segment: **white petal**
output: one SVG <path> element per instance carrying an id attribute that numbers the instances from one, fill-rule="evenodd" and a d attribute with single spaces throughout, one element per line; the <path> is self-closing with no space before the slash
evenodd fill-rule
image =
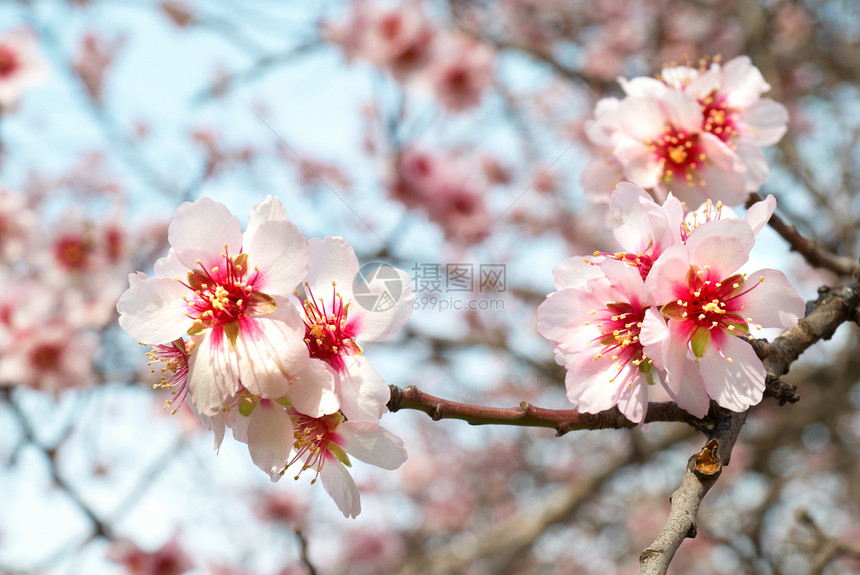
<path id="1" fill-rule="evenodd" d="M 321 360 L 308 358 L 302 369 L 297 372 L 288 374 L 289 384 L 287 396 L 295 408 L 302 413 L 315 418 L 338 411 L 340 406 L 335 387 L 336 374 L 330 366 Z"/>
<path id="2" fill-rule="evenodd" d="M 351 455 L 364 462 L 388 470 L 395 470 L 407 460 L 407 454 L 403 442 L 400 438 L 382 427 L 377 422 L 365 421 L 345 421 L 336 429 L 341 439 L 340 445 Z"/>
<path id="3" fill-rule="evenodd" d="M 639 376 L 635 381 L 630 384 L 625 384 L 622 389 L 617 404 L 619 409 L 624 416 L 632 422 L 640 424 L 644 421 L 647 411 L 649 396 L 648 384 Z"/>
<path id="4" fill-rule="evenodd" d="M 710 398 L 705 387 L 704 381 L 693 359 L 685 358 L 686 364 L 682 377 L 675 376 L 664 384 L 664 388 L 679 407 L 696 417 L 703 418 L 708 412 L 710 404 Z"/>
<path id="5" fill-rule="evenodd" d="M 750 226 L 756 235 L 769 221 L 776 208 L 776 199 L 771 193 L 766 199 L 755 203 L 746 212 L 744 219 Z"/>
<path id="6" fill-rule="evenodd" d="M 192 320 L 186 316 L 187 304 L 182 298 L 192 293 L 185 286 L 171 279 L 163 278 L 149 278 L 134 282 L 120 297 L 115 306 L 120 315 L 119 323 L 122 328 L 140 342 L 155 345 L 167 343 L 183 336 L 192 325 Z"/>
<path id="7" fill-rule="evenodd" d="M 255 407 L 249 418 L 247 433 L 249 452 L 254 463 L 261 469 L 268 474 L 273 482 L 281 478 L 280 473 L 289 458 L 293 443 L 293 427 L 290 417 L 283 407 L 275 403 L 262 401 Z"/>
<path id="8" fill-rule="evenodd" d="M 390 340 L 407 323 L 411 316 L 413 309 L 414 294 L 409 276 L 405 271 L 384 265 L 371 270 L 369 277 L 362 276 L 354 290 L 354 294 L 349 312 L 357 330 L 357 340 L 373 342 Z"/>
<path id="9" fill-rule="evenodd" d="M 773 327 L 787 329 L 793 327 L 805 313 L 805 303 L 789 281 L 783 272 L 771 269 L 763 269 L 749 274 L 746 281 L 737 291 L 746 293 L 740 297 L 744 309 L 738 312 L 744 319 L 749 318 L 755 323 L 765 327 Z"/>
<path id="10" fill-rule="evenodd" d="M 347 419 L 355 421 L 366 420 L 377 421 L 386 410 L 386 405 L 390 398 L 390 388 L 368 359 L 361 356 L 344 357 L 348 370 L 340 376 L 339 386 L 341 406 L 341 410 Z"/>
<path id="11" fill-rule="evenodd" d="M 241 225 L 238 219 L 222 204 L 205 197 L 203 197 L 192 203 L 186 202 L 179 206 L 168 229 L 168 239 L 179 260 L 186 268 L 193 269 L 200 267 L 195 262 L 199 259 L 208 268 L 219 263 L 227 244 L 230 256 L 238 255 L 242 247 Z"/>
<path id="12" fill-rule="evenodd" d="M 332 282 L 335 282 L 338 290 L 347 301 L 352 292 L 353 283 L 359 270 L 359 262 L 351 245 L 341 237 L 329 236 L 324 239 L 314 238 L 309 239 L 309 267 L 306 280 L 317 298 L 324 297 L 328 302 L 332 289 Z"/>
<path id="13" fill-rule="evenodd" d="M 217 328 L 208 331 L 197 343 L 189 358 L 188 389 L 195 407 L 201 414 L 211 416 L 220 413 L 225 406 L 227 399 L 235 395 L 239 389 L 239 377 L 235 354 L 230 349 L 230 345 L 222 331 Z"/>
<path id="14" fill-rule="evenodd" d="M 361 512 L 360 497 L 356 484 L 344 465 L 335 459 L 328 459 L 325 464 L 320 474 L 321 481 L 325 490 L 333 499 L 344 516 L 348 518 L 354 518 Z"/>
<path id="15" fill-rule="evenodd" d="M 308 271 L 309 248 L 307 239 L 292 222 L 285 220 L 275 220 L 261 223 L 253 235 L 249 237 L 247 247 L 249 270 L 256 270 L 260 278 L 259 289 L 265 293 L 274 296 L 291 296 Z"/>
<path id="16" fill-rule="evenodd" d="M 768 98 L 764 98 L 746 109 L 743 117 L 744 127 L 744 136 L 752 139 L 756 145 L 764 147 L 775 144 L 780 140 L 786 131 L 789 118 L 788 112 L 783 105 Z"/>
<path id="17" fill-rule="evenodd" d="M 604 275 L 599 266 L 581 257 L 572 257 L 565 260 L 553 268 L 553 272 L 555 289 L 560 291 L 566 288 L 584 288 L 589 280 L 601 277 Z"/>
<path id="18" fill-rule="evenodd" d="M 715 345 L 709 345 L 699 363 L 699 368 L 709 396 L 716 400 L 718 404 L 727 409 L 738 412 L 742 411 L 760 402 L 765 388 L 766 373 L 763 365 L 750 344 L 732 335 L 721 338 L 720 347 L 724 357 L 720 356 Z"/>
<path id="19" fill-rule="evenodd" d="M 286 211 L 284 207 L 277 197 L 267 195 L 266 199 L 260 203 L 256 204 L 249 215 L 248 222 L 244 235 L 244 240 L 246 241 L 255 234 L 260 224 L 269 221 L 286 220 L 288 219 Z"/>

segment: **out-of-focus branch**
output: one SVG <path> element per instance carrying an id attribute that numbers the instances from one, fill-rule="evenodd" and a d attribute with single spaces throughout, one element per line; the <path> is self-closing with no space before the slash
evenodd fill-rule
<path id="1" fill-rule="evenodd" d="M 795 227 L 786 223 L 774 213 L 768 224 L 788 242 L 792 250 L 801 254 L 809 264 L 815 267 L 827 269 L 843 276 L 852 276 L 860 272 L 860 262 L 856 259 L 834 254 L 822 247 L 815 241 L 804 238 Z M 746 203 L 748 207 L 762 198 L 754 192 Z"/>
<path id="2" fill-rule="evenodd" d="M 576 409 L 562 410 L 555 410 L 536 407 L 526 402 L 510 408 L 490 407 L 456 402 L 439 398 L 425 393 L 414 386 L 402 388 L 392 385 L 388 408 L 392 413 L 406 408 L 424 412 L 434 420 L 447 419 L 457 419 L 465 421 L 471 425 L 510 425 L 530 427 L 542 427 L 555 429 L 558 437 L 572 430 L 595 429 L 618 429 L 635 427 L 636 424 L 627 419 L 616 407 L 608 410 L 593 414 L 580 412 Z M 703 422 L 684 411 L 672 402 L 656 402 L 649 404 L 645 422 L 665 421 L 685 422 L 698 429 L 703 429 Z"/>
<path id="3" fill-rule="evenodd" d="M 841 556 L 848 556 L 860 558 L 860 545 L 832 538 L 825 534 L 806 510 L 802 510 L 797 513 L 797 520 L 810 530 L 814 538 L 814 554 L 809 573 L 813 575 L 820 575 L 828 564 Z"/>
<path id="4" fill-rule="evenodd" d="M 299 57 L 309 54 L 325 45 L 321 39 L 316 38 L 285 50 L 265 55 L 261 57 L 248 67 L 235 73 L 223 76 L 214 83 L 198 92 L 191 100 L 196 104 L 222 95 L 234 88 L 255 80 L 276 67 Z"/>
<path id="5" fill-rule="evenodd" d="M 750 410 L 740 413 L 720 409 L 712 410 L 707 419 L 711 419 L 714 431 L 706 448 L 697 456 L 691 458 L 680 486 L 672 495 L 670 516 L 657 538 L 640 556 L 640 568 L 643 575 L 662 575 L 666 573 L 670 562 L 683 540 L 696 535 L 696 516 L 701 501 L 716 481 L 722 466 L 729 463 L 733 447 Z M 840 325 L 847 321 L 857 321 L 860 301 L 860 285 L 855 278 L 854 282 L 819 289 L 819 297 L 808 314 L 794 327 L 785 331 L 772 342 L 757 340 L 752 342 L 769 376 L 777 378 L 788 372 L 791 365 L 806 349 L 822 339 L 829 339 Z"/>
<path id="6" fill-rule="evenodd" d="M 643 450 L 635 450 L 610 462 L 602 473 L 591 476 L 578 477 L 559 487 L 544 499 L 545 503 L 539 506 L 525 508 L 513 515 L 476 533 L 471 533 L 461 539 L 432 550 L 424 555 L 413 557 L 395 571 L 401 575 L 419 574 L 446 575 L 453 573 L 462 573 L 467 566 L 484 557 L 495 557 L 500 554 L 499 563 L 506 563 L 533 544 L 551 525 L 568 521 L 585 502 L 600 491 L 601 486 L 621 469 L 637 462 L 647 461 L 655 454 L 689 437 L 692 431 L 680 426 Z"/>
<path id="7" fill-rule="evenodd" d="M 35 8 L 27 2 L 19 2 L 27 9 L 25 15 L 29 24 L 43 41 L 44 45 L 50 52 L 53 58 L 66 73 L 76 81 L 84 95 L 90 111 L 105 140 L 123 161 L 148 184 L 165 193 L 176 194 L 176 187 L 160 174 L 140 153 L 136 146 L 112 115 L 108 113 L 104 106 L 94 98 L 87 88 L 83 79 L 69 60 L 60 41 L 51 28 L 40 21 L 35 12 Z"/>
<path id="8" fill-rule="evenodd" d="M 30 422 L 12 396 L 10 388 L 1 388 L 0 393 L 0 400 L 7 405 L 17 421 L 24 439 L 29 444 L 42 451 L 48 464 L 48 469 L 55 484 L 65 492 L 92 524 L 95 537 L 108 537 L 111 531 L 107 524 L 94 513 L 72 485 L 67 482 L 59 470 L 56 459 L 57 447 L 49 448 L 40 443 Z"/>

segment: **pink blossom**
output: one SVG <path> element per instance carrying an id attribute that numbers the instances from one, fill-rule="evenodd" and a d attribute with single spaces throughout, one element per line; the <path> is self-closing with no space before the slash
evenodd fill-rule
<path id="1" fill-rule="evenodd" d="M 391 195 L 409 207 L 421 209 L 426 212 L 429 218 L 439 224 L 449 238 L 467 243 L 479 241 L 486 236 L 492 223 L 492 218 L 486 204 L 484 190 L 486 183 L 477 178 L 454 156 L 435 155 L 416 147 L 411 147 L 401 151 L 389 189 Z"/>
<path id="2" fill-rule="evenodd" d="M 361 511 L 360 498 L 357 486 L 346 468 L 351 466 L 350 455 L 366 463 L 388 470 L 396 469 L 408 458 L 402 440 L 373 421 L 346 421 L 339 413 L 313 418 L 292 410 L 291 414 L 294 424 L 294 447 L 296 452 L 288 467 L 302 461 L 300 472 L 311 469 L 316 473 L 312 483 L 319 477 L 324 487 L 345 517 L 356 517 Z"/>
<path id="3" fill-rule="evenodd" d="M 130 575 L 180 575 L 192 569 L 193 565 L 188 555 L 179 545 L 175 537 L 166 543 L 159 549 L 153 552 L 144 551 L 131 542 L 126 540 L 114 541 L 109 548 L 108 557 L 114 562 L 122 564 Z"/>
<path id="4" fill-rule="evenodd" d="M 47 66 L 36 54 L 36 39 L 30 31 L 21 29 L 8 32 L 0 41 L 0 112 L 12 107 L 19 101 L 22 91 L 43 81 L 47 74 Z"/>
<path id="5" fill-rule="evenodd" d="M 3 295 L 0 299 L 0 386 L 23 385 L 56 395 L 68 389 L 90 385 L 97 380 L 93 365 L 100 347 L 98 336 L 93 332 L 73 322 L 71 318 L 57 313 L 58 309 L 63 308 L 64 296 L 42 283 L 34 281 L 3 280 Z M 26 291 L 28 298 L 23 302 L 15 294 Z"/>
<path id="6" fill-rule="evenodd" d="M 493 81 L 494 61 L 494 54 L 487 46 L 469 38 L 457 36 L 449 36 L 437 41 L 432 61 L 424 71 L 426 78 L 436 98 L 447 111 L 459 112 L 475 107 L 480 104 L 483 94 Z"/>
<path id="7" fill-rule="evenodd" d="M 205 198 L 179 206 L 167 234 L 172 247 L 168 255 L 156 262 L 154 278 L 130 277 L 130 287 L 117 302 L 121 327 L 141 342 L 152 345 L 166 344 L 189 335 L 195 344 L 188 359 L 188 388 L 194 408 L 207 417 L 221 412 L 243 390 L 256 397 L 268 399 L 286 398 L 305 412 L 320 415 L 338 410 L 332 371 L 321 362 L 310 359 L 303 341 L 304 324 L 289 298 L 307 271 L 308 241 L 287 218 L 283 206 L 271 196 L 253 209 L 244 236 L 238 220 L 221 204 Z"/>
<path id="8" fill-rule="evenodd" d="M 380 67 L 389 69 L 396 78 L 403 81 L 411 74 L 425 65 L 431 53 L 435 34 L 434 29 L 416 3 L 406 3 L 383 6 L 370 5 L 364 1 L 353 4 L 351 13 L 346 21 L 326 23 L 326 32 L 328 37 L 343 48 L 348 58 L 360 57 Z"/>
<path id="9" fill-rule="evenodd" d="M 765 369 L 752 348 L 743 338 L 750 337 L 751 330 L 766 327 L 790 328 L 804 314 L 804 302 L 780 271 L 765 269 L 748 274 L 737 273 L 746 261 L 754 242 L 754 232 L 747 222 L 735 218 L 704 223 L 695 229 L 685 243 L 668 249 L 654 265 L 646 281 L 647 294 L 655 304 L 662 305 L 661 314 L 651 314 L 644 322 L 641 339 L 647 353 L 657 366 L 668 371 L 668 387 L 676 393 L 680 392 L 682 380 L 687 392 L 697 397 L 700 405 L 708 396 L 725 408 L 740 411 L 760 401 L 765 385 Z M 689 377 L 690 357 L 694 360 L 701 379 Z"/>
<path id="10" fill-rule="evenodd" d="M 658 80 L 646 78 L 636 78 L 630 81 L 620 80 L 627 94 L 636 97 L 658 96 L 668 90 L 680 91 L 695 99 L 699 103 L 703 117 L 702 131 L 712 134 L 734 150 L 745 164 L 746 191 L 756 191 L 767 177 L 767 165 L 759 148 L 777 143 L 786 131 L 788 115 L 784 106 L 768 98 L 760 96 L 771 88 L 747 56 L 739 56 L 722 65 L 716 62 L 696 68 L 685 66 L 668 67 L 663 69 Z"/>
<path id="11" fill-rule="evenodd" d="M 594 413 L 608 409 L 616 405 L 627 418 L 635 422 L 643 422 L 652 390 L 660 394 L 661 379 L 646 354 L 639 335 L 647 312 L 651 305 L 646 295 L 645 284 L 638 270 L 623 261 L 608 259 L 596 267 L 604 277 L 595 277 L 575 287 L 564 287 L 551 295 L 538 307 L 538 331 L 556 345 L 556 360 L 567 368 L 565 383 L 569 399 L 583 412 Z M 566 281 L 557 279 L 557 286 L 569 285 Z M 560 272 L 566 275 L 569 270 L 567 264 Z"/>
<path id="12" fill-rule="evenodd" d="M 359 341 L 373 342 L 390 340 L 405 324 L 411 316 L 414 296 L 408 273 L 380 264 L 363 272 L 372 276 L 360 275 L 359 262 L 352 247 L 340 237 L 328 237 L 322 240 L 315 238 L 310 240 L 309 271 L 300 300 L 305 323 L 304 340 L 311 356 L 329 364 L 338 375 L 337 389 L 342 411 L 349 420 L 377 420 L 385 410 L 390 394 L 388 386 L 369 361 L 363 356 Z"/>
<path id="13" fill-rule="evenodd" d="M 599 101 L 595 110 L 595 121 L 586 134 L 598 149 L 580 179 L 587 193 L 598 198 L 605 194 L 606 184 L 621 177 L 650 190 L 663 199 L 670 191 L 682 200 L 699 203 L 710 197 L 734 205 L 742 203 L 748 192 L 757 190 L 767 177 L 768 169 L 760 147 L 776 143 L 785 131 L 788 116 L 782 105 L 760 95 L 770 87 L 747 57 L 738 57 L 722 66 L 714 62 L 707 68 L 680 66 L 665 68 L 658 79 L 643 77 L 620 81 L 627 95 L 623 100 L 609 98 Z"/>

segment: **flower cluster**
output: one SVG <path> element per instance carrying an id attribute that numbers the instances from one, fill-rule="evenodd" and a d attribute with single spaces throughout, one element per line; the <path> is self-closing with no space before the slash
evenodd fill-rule
<path id="1" fill-rule="evenodd" d="M 419 5 L 411 2 L 382 5 L 361 2 L 353 5 L 352 10 L 345 20 L 326 23 L 326 30 L 330 39 L 342 47 L 347 58 L 360 58 L 387 70 L 400 82 L 413 84 L 431 93 L 446 111 L 457 113 L 468 110 L 480 104 L 484 92 L 492 84 L 495 56 L 488 46 L 462 34 L 437 29 L 423 13 Z"/>
<path id="2" fill-rule="evenodd" d="M 402 441 L 378 424 L 389 397 L 388 386 L 362 353 L 359 342 L 391 339 L 410 317 L 413 297 L 407 273 L 386 266 L 387 274 L 359 274 L 358 261 L 350 245 L 341 238 L 307 239 L 288 218 L 279 200 L 270 197 L 253 208 L 243 234 L 239 220 L 223 205 L 205 197 L 179 206 L 168 231 L 170 253 L 156 262 L 153 278 L 140 273 L 130 275 L 130 287 L 117 302 L 121 326 L 140 342 L 154 346 L 149 357 L 164 364 L 162 387 L 171 388 L 174 398 L 168 403 L 175 409 L 187 398 L 196 415 L 215 432 L 217 449 L 229 427 L 236 439 L 247 444 L 253 462 L 277 481 L 289 467 L 312 471 L 346 516 L 355 516 L 361 511 L 358 490 L 348 471 L 350 456 L 386 469 L 395 469 L 407 458 Z M 398 295 L 377 306 L 367 301 L 391 293 Z"/>
<path id="3" fill-rule="evenodd" d="M 93 384 L 99 379 L 94 366 L 101 356 L 99 332 L 115 321 L 114 303 L 125 287 L 128 268 L 132 266 L 129 245 L 135 244 L 144 252 L 150 239 L 146 227 L 119 227 L 115 215 L 120 209 L 116 203 L 105 213 L 98 215 L 95 203 L 106 204 L 113 199 L 103 194 L 78 198 L 78 208 L 62 209 L 54 199 L 31 189 L 26 194 L 9 191 L 0 187 L 0 386 L 24 386 L 56 396 L 69 389 Z"/>
<path id="4" fill-rule="evenodd" d="M 804 313 L 804 302 L 781 272 L 765 268 L 748 274 L 738 271 L 747 261 L 757 234 L 771 216 L 777 204 L 772 196 L 752 206 L 742 219 L 719 203 L 706 202 L 700 209 L 685 216 L 683 204 L 671 194 L 660 206 L 642 188 L 627 182 L 618 185 L 609 200 L 615 236 L 624 251 L 613 253 L 596 252 L 591 258 L 570 258 L 554 269 L 556 291 L 538 308 L 538 331 L 555 344 L 557 361 L 567 369 L 566 384 L 568 396 L 584 412 L 594 413 L 616 406 L 633 422 L 643 422 L 649 401 L 670 399 L 697 418 L 707 414 L 711 398 L 723 407 L 738 412 L 760 401 L 765 387 L 765 368 L 746 339 L 763 327 L 791 328 Z"/>
<path id="5" fill-rule="evenodd" d="M 683 201 L 700 203 L 709 198 L 733 205 L 742 204 L 749 192 L 758 190 L 767 177 L 768 169 L 761 147 L 777 143 L 786 130 L 788 115 L 783 105 L 760 95 L 771 88 L 748 57 L 740 56 L 722 65 L 716 62 L 703 63 L 697 68 L 684 66 L 666 67 L 657 78 L 619 79 L 626 94 L 624 99 L 606 98 L 597 103 L 595 120 L 587 135 L 598 150 L 581 176 L 582 187 L 595 199 L 606 199 L 605 192 L 620 181 L 626 180 L 653 191 L 657 197 L 664 198 L 670 190 Z"/>

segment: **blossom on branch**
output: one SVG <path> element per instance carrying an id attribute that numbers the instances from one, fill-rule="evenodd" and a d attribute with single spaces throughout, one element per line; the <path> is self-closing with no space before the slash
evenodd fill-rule
<path id="1" fill-rule="evenodd" d="M 777 143 L 785 132 L 788 116 L 782 105 L 760 95 L 771 88 L 747 57 L 737 57 L 723 66 L 715 62 L 695 68 L 687 66 L 666 67 L 657 78 L 618 79 L 627 94 L 624 99 L 607 98 L 597 104 L 594 124 L 587 134 L 599 150 L 584 172 L 581 181 L 586 191 L 595 198 L 603 197 L 606 181 L 625 179 L 649 189 L 659 198 L 665 198 L 669 192 L 683 200 L 699 203 L 709 198 L 735 205 L 742 203 L 749 192 L 757 191 L 768 175 L 768 168 L 760 148 Z"/>
<path id="2" fill-rule="evenodd" d="M 765 385 L 765 369 L 750 345 L 743 340 L 760 327 L 791 328 L 803 314 L 804 302 L 780 271 L 760 270 L 748 276 L 738 271 L 747 260 L 757 234 L 770 218 L 777 204 L 773 196 L 753 205 L 742 219 L 720 203 L 706 202 L 697 210 L 684 215 L 684 207 L 671 193 L 660 206 L 640 187 L 625 182 L 618 185 L 609 200 L 610 219 L 623 252 L 596 252 L 589 258 L 571 258 L 554 269 L 556 290 L 538 309 L 538 331 L 554 343 L 558 363 L 567 367 L 566 385 L 569 397 L 582 412 L 595 413 L 616 405 L 633 422 L 643 422 L 648 402 L 658 395 L 673 399 L 681 408 L 698 417 L 706 416 L 711 398 L 724 407 L 738 412 L 760 401 Z"/>
<path id="3" fill-rule="evenodd" d="M 221 412 L 243 388 L 256 397 L 271 399 L 286 397 L 305 412 L 320 415 L 337 410 L 333 376 L 320 362 L 308 357 L 302 339 L 304 328 L 301 318 L 288 298 L 307 272 L 308 241 L 287 218 L 283 206 L 271 197 L 254 208 L 243 236 L 239 221 L 223 205 L 206 198 L 179 206 L 167 235 L 172 247 L 168 255 L 156 262 L 154 278 L 131 277 L 131 286 L 117 302 L 121 327 L 143 343 L 153 345 L 165 344 L 187 336 L 195 343 L 188 360 L 188 385 L 192 403 L 200 413 L 210 416 Z"/>

